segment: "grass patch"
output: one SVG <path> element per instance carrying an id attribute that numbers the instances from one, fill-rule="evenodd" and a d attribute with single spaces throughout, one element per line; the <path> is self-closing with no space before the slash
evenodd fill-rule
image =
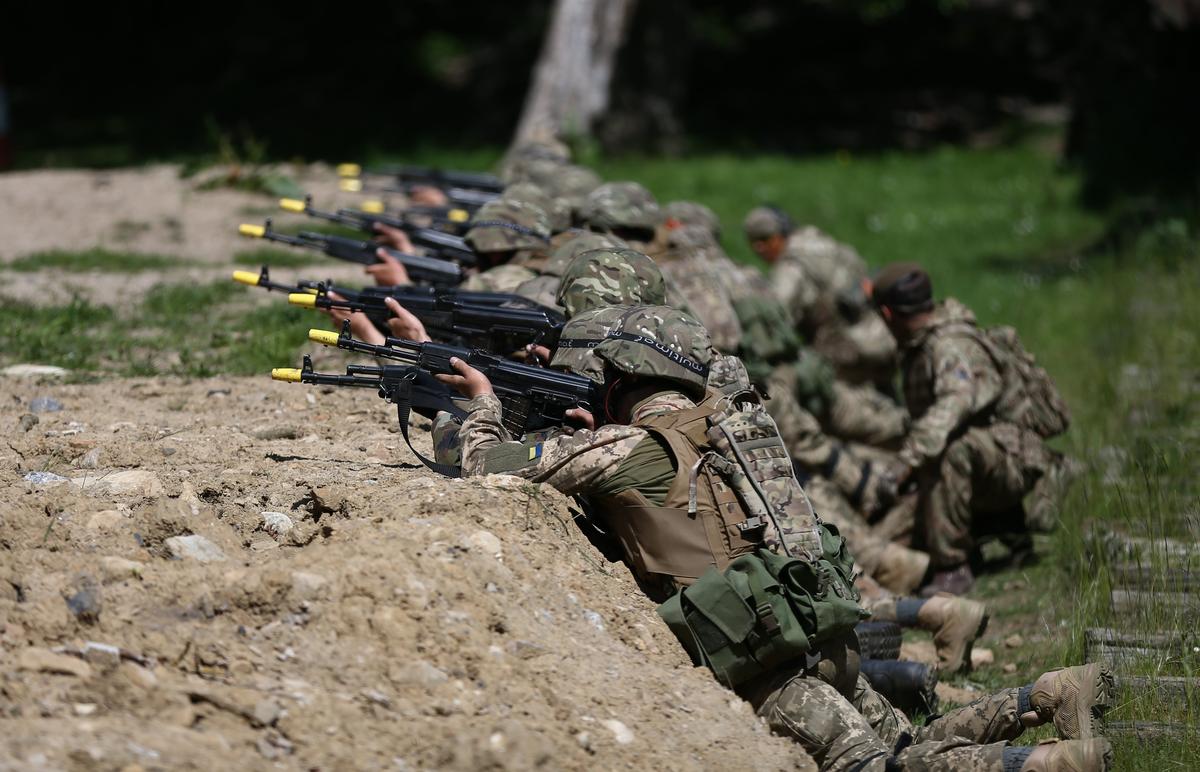
<path id="1" fill-rule="evenodd" d="M 371 234 L 365 233 L 359 229 L 310 218 L 303 222 L 273 226 L 273 230 L 289 235 L 296 235 L 303 231 L 313 232 L 327 235 L 338 236 L 363 241 L 371 238 Z"/>
<path id="2" fill-rule="evenodd" d="M 162 255 L 111 251 L 100 247 L 79 251 L 57 250 L 43 251 L 20 257 L 2 267 L 10 270 L 24 272 L 47 270 L 93 271 L 119 273 L 130 273 L 148 270 L 160 270 L 195 265 L 193 261 L 182 258 Z"/>
<path id="3" fill-rule="evenodd" d="M 263 265 L 282 268 L 289 267 L 303 267 L 322 263 L 330 259 L 321 253 L 301 249 L 289 250 L 270 247 L 261 247 L 250 250 L 240 251 L 233 256 L 233 264 L 257 268 Z"/>

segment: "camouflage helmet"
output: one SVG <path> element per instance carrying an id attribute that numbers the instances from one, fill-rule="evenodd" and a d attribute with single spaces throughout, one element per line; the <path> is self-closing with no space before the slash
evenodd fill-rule
<path id="1" fill-rule="evenodd" d="M 710 208 L 697 202 L 685 201 L 673 201 L 665 206 L 663 210 L 664 217 L 668 220 L 673 220 L 682 226 L 692 226 L 706 228 L 715 238 L 719 236 L 721 228 L 719 219 Z"/>
<path id="2" fill-rule="evenodd" d="M 683 312 L 664 306 L 603 307 L 586 312 L 568 322 L 564 328 L 551 366 L 565 369 L 604 384 L 606 367 L 620 372 L 669 381 L 694 397 L 704 395 L 712 354 L 711 343 L 707 332 L 701 324 Z"/>
<path id="3" fill-rule="evenodd" d="M 628 246 L 624 241 L 610 234 L 604 234 L 587 231 L 575 231 L 576 235 L 560 245 L 553 253 L 542 269 L 542 275 L 562 276 L 567 268 L 576 257 L 585 252 L 596 249 L 624 249 Z"/>
<path id="4" fill-rule="evenodd" d="M 571 157 L 570 147 L 554 138 L 548 136 L 523 141 L 510 149 L 503 160 L 501 176 L 505 182 L 514 182 L 528 179 L 530 165 L 544 161 L 557 165 L 569 164 Z"/>
<path id="5" fill-rule="evenodd" d="M 663 274 L 650 258 L 636 250 L 605 248 L 583 252 L 574 259 L 563 273 L 556 298 L 556 304 L 565 309 L 567 318 L 572 318 L 583 312 L 601 307 L 635 305 L 661 305 L 665 303 L 666 292 Z"/>
<path id="6" fill-rule="evenodd" d="M 580 217 L 591 228 L 602 232 L 620 228 L 630 228 L 654 230 L 662 220 L 661 211 L 653 195 L 639 183 L 626 181 L 606 183 L 593 190 L 587 197 L 580 211 Z"/>
<path id="7" fill-rule="evenodd" d="M 753 241 L 767 239 L 775 235 L 788 235 L 792 229 L 792 224 L 789 217 L 779 208 L 772 206 L 760 206 L 754 208 L 748 213 L 743 221 L 743 228 L 748 240 Z"/>
<path id="8" fill-rule="evenodd" d="M 571 209 L 573 215 L 579 216 L 590 194 L 602 184 L 601 178 L 593 171 L 585 167 L 573 165 L 561 166 L 551 181 L 551 188 L 557 196 L 567 202 Z"/>
<path id="9" fill-rule="evenodd" d="M 506 186 L 500 198 L 531 204 L 540 208 L 546 213 L 551 233 L 558 233 L 570 227 L 572 216 L 571 208 L 565 200 L 556 197 L 546 188 L 533 182 L 517 182 Z"/>
<path id="10" fill-rule="evenodd" d="M 464 238 L 468 245 L 478 252 L 499 252 L 526 249 L 545 248 L 551 236 L 546 213 L 539 207 L 531 203 L 502 198 L 498 198 L 488 202 L 473 215 L 469 223 L 469 228 Z"/>

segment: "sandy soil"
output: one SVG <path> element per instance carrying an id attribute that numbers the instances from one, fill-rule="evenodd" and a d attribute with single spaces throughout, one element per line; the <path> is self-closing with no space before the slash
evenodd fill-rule
<path id="1" fill-rule="evenodd" d="M 316 768 L 331 769 L 619 769 L 813 769 L 797 745 L 769 735 L 747 706 L 690 664 L 621 566 L 606 564 L 572 525 L 568 503 L 555 492 L 503 476 L 452 482 L 423 470 L 403 445 L 386 405 L 371 394 L 322 390 L 255 379 L 117 380 L 93 386 L 6 379 L 0 411 L 0 682 L 0 769 Z M 36 397 L 52 397 L 63 409 L 29 416 Z"/>
<path id="2" fill-rule="evenodd" d="M 182 265 L 177 269 L 131 274 L 87 272 L 69 274 L 57 269 L 24 273 L 6 272 L 0 293 L 40 304 L 59 304 L 77 295 L 95 303 L 114 305 L 128 303 L 159 283 L 209 282 L 229 278 L 233 254 L 268 244 L 238 236 L 237 227 L 242 222 L 261 224 L 268 215 L 279 225 L 319 222 L 279 210 L 273 197 L 228 189 L 196 190 L 199 179 L 180 179 L 178 166 L 162 165 L 137 169 L 107 171 L 57 170 L 0 174 L 0 266 L 23 256 L 46 250 L 82 250 L 99 247 L 125 252 L 179 256 Z M 335 172 L 323 164 L 283 170 L 314 196 L 315 205 L 325 210 L 356 206 L 365 196 L 338 191 Z M 277 275 L 362 281 L 361 267 L 318 258 L 311 268 L 280 270 Z"/>

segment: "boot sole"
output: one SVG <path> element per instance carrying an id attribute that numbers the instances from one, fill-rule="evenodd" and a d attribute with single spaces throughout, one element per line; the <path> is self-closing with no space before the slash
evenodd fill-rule
<path id="1" fill-rule="evenodd" d="M 1115 688 L 1115 680 L 1112 673 L 1104 666 L 1098 665 L 1096 669 L 1096 675 L 1091 685 L 1092 693 L 1089 707 L 1085 713 L 1077 708 L 1078 736 L 1074 737 L 1065 737 L 1066 733 L 1059 729 L 1056 721 L 1056 728 L 1064 739 L 1087 740 L 1102 736 L 1102 729 L 1104 717 L 1111 705 Z"/>

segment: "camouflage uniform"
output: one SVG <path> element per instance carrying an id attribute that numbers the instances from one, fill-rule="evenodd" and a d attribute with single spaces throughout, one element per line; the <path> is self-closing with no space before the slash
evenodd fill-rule
<path id="1" fill-rule="evenodd" d="M 512 252 L 513 256 L 505 262 L 468 277 L 461 285 L 461 289 L 473 291 L 511 292 L 522 283 L 537 276 L 539 267 L 549 258 L 546 254 L 551 234 L 547 216 L 541 208 L 531 203 L 510 199 L 499 198 L 487 203 L 472 216 L 464 239 L 471 248 L 480 253 L 499 252 Z"/>
<path id="2" fill-rule="evenodd" d="M 526 163 L 521 169 L 521 182 L 532 183 L 564 202 L 573 221 L 578 221 L 580 213 L 587 196 L 601 184 L 600 177 L 588 168 L 547 160 L 536 160 Z"/>
<path id="3" fill-rule="evenodd" d="M 965 769 L 1003 770 L 1004 741 L 1018 735 L 1022 729 L 1016 713 L 1017 689 L 986 698 L 917 730 L 857 673 L 857 651 L 852 641 L 825 644 L 820 661 L 803 670 L 786 667 L 738 689 L 776 732 L 793 738 L 813 756 L 823 770 L 884 769 L 942 770 Z M 535 442 L 513 442 L 502 424 L 500 402 L 489 393 L 471 400 L 462 433 L 464 474 L 506 473 L 551 485 L 567 495 L 583 494 L 609 512 L 607 501 L 643 501 L 660 508 L 680 473 L 663 443 L 640 425 L 654 417 L 692 409 L 696 403 L 685 393 L 666 387 L 633 407 L 631 425 L 608 424 L 596 430 L 562 431 Z M 636 327 L 666 347 L 689 357 L 708 346 L 707 341 L 688 340 L 692 323 L 685 318 L 663 329 Z M 604 313 L 641 314 L 643 319 L 663 315 L 665 309 L 605 309 L 574 321 L 583 328 L 572 332 L 582 339 L 599 339 L 610 345 Z M 624 356 L 639 359 L 638 372 L 653 377 L 674 378 L 671 364 L 651 346 L 619 342 Z M 622 550 L 643 587 L 655 598 L 671 588 L 650 583 L 636 543 L 621 539 Z M 558 365 L 574 361 L 571 370 L 595 379 L 601 360 L 580 347 L 569 347 Z M 785 522 L 775 540 L 801 536 L 811 530 L 800 516 L 795 523 Z M 913 736 L 918 742 L 894 752 Z M 673 587 L 687 580 L 674 577 Z"/>
<path id="4" fill-rule="evenodd" d="M 568 202 L 555 196 L 552 191 L 531 182 L 518 182 L 507 186 L 499 198 L 530 204 L 543 210 L 547 216 L 547 224 L 552 235 L 556 234 L 571 228 L 572 220 L 571 208 Z"/>
<path id="5" fill-rule="evenodd" d="M 629 243 L 630 247 L 648 254 L 646 247 L 653 241 L 658 228 L 662 221 L 661 210 L 653 195 L 641 184 L 626 181 L 605 183 L 596 188 L 587 196 L 579 213 L 581 219 L 590 230 L 603 233 L 615 233 Z"/>
<path id="6" fill-rule="evenodd" d="M 541 137 L 523 142 L 510 148 L 502 162 L 500 176 L 505 183 L 517 182 L 527 179 L 530 165 L 546 162 L 562 166 L 569 164 L 571 159 L 571 152 L 568 146 L 552 137 Z"/>
<path id="7" fill-rule="evenodd" d="M 691 313 L 709 330 L 714 347 L 725 352 L 737 351 L 741 341 L 742 329 L 727 286 L 723 284 L 710 262 L 721 250 L 707 226 L 681 225 L 666 232 L 666 249 L 653 256 L 667 278 L 678 289 Z"/>
<path id="8" fill-rule="evenodd" d="M 973 534 L 990 524 L 986 521 L 1019 514 L 1022 500 L 1054 461 L 1040 436 L 1012 423 L 994 420 L 992 410 L 1003 389 L 1003 378 L 989 352 L 971 335 L 977 329 L 973 312 L 951 298 L 935 307 L 931 320 L 903 346 L 902 365 L 905 400 L 914 421 L 899 450 L 899 460 L 915 469 L 919 480 L 918 531 L 938 568 L 951 568 L 965 563 L 974 545 Z"/>
<path id="9" fill-rule="evenodd" d="M 516 293 L 545 307 L 563 310 L 558 304 L 557 298 L 563 272 L 578 255 L 590 250 L 606 248 L 619 249 L 627 246 L 624 242 L 610 235 L 578 230 L 571 230 L 552 238 L 550 259 L 543 265 L 539 276 L 524 282 L 515 289 Z"/>
<path id="10" fill-rule="evenodd" d="M 815 349 L 834 364 L 840 377 L 848 381 L 886 384 L 894 371 L 896 352 L 895 342 L 879 315 L 866 301 L 861 284 L 867 277 L 867 265 L 852 247 L 841 243 L 814 227 L 808 226 L 790 232 L 783 253 L 770 269 L 771 288 L 777 298 L 786 305 L 805 337 Z M 751 240 L 769 237 L 785 227 L 778 214 L 759 207 L 748 214 L 743 227 Z"/>

